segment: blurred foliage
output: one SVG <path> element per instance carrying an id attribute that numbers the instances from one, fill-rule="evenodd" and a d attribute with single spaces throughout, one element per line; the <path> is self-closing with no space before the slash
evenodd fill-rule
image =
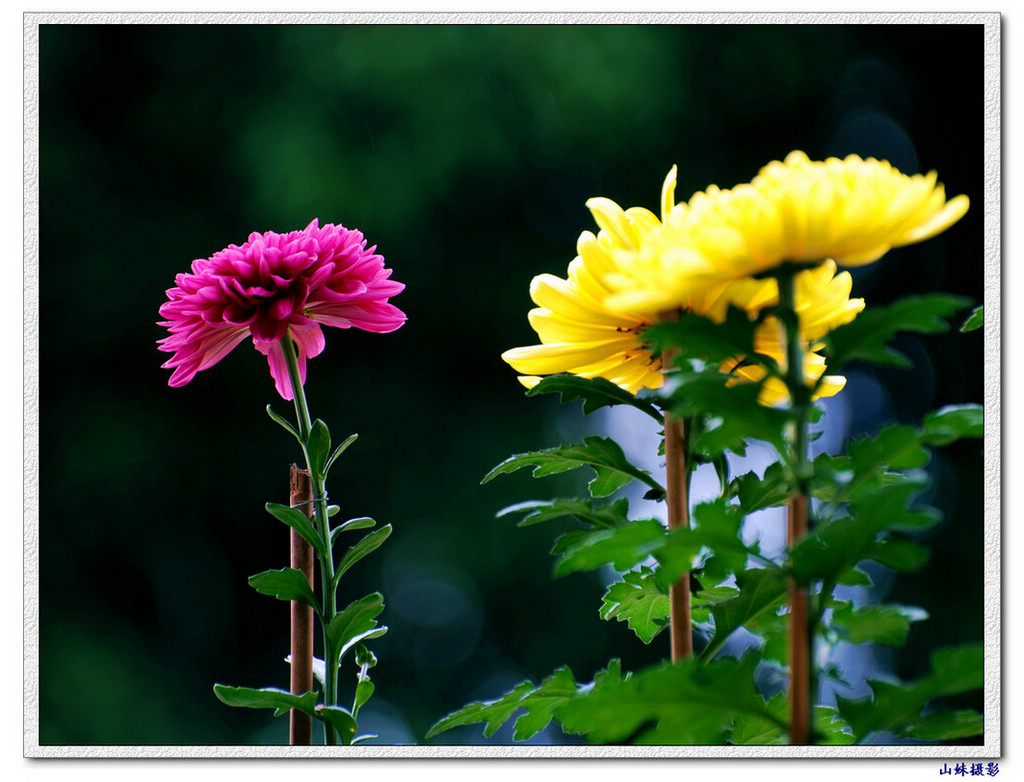
<path id="1" fill-rule="evenodd" d="M 334 471 L 332 499 L 350 516 L 368 515 L 395 528 L 386 553 L 351 570 L 352 595 L 381 590 L 391 632 L 374 644 L 377 712 L 361 714 L 361 726 L 395 743 L 421 741 L 428 727 L 450 709 L 559 668 L 597 671 L 613 656 L 632 669 L 663 657 L 660 640 L 645 648 L 622 622 L 602 622 L 595 607 L 605 589 L 599 574 L 573 574 L 552 585 L 545 532 L 493 519 L 496 511 L 532 491 L 526 472 L 481 487 L 480 479 L 508 453 L 569 441 L 591 432 L 552 397 L 528 399 L 499 354 L 536 340 L 526 321 L 529 280 L 542 271 L 563 274 L 581 230 L 594 228 L 583 202 L 594 194 L 656 209 L 662 180 L 672 163 L 681 167 L 677 194 L 748 180 L 763 163 L 801 147 L 813 157 L 853 152 L 887 158 L 908 173 L 936 168 L 951 194 L 967 193 L 974 206 L 955 231 L 936 241 L 892 253 L 882 268 L 857 274 L 854 294 L 882 304 L 910 291 L 941 290 L 981 301 L 983 282 L 983 28 L 978 25 L 649 25 L 43 25 L 39 34 L 40 740 L 43 744 L 237 744 L 287 741 L 286 721 L 221 705 L 210 690 L 212 681 L 287 685 L 287 605 L 263 599 L 246 584 L 248 573 L 286 565 L 288 533 L 262 507 L 286 498 L 291 442 L 262 412 L 276 397 L 264 358 L 246 344 L 183 389 L 168 389 L 156 312 L 177 271 L 254 231 L 300 229 L 314 217 L 362 229 L 408 288 L 396 301 L 410 321 L 391 336 L 335 331 L 309 370 L 309 405 L 335 428 L 361 435 Z M 948 606 L 975 620 L 941 628 L 943 645 L 978 639 L 982 621 L 982 472 L 973 449 L 944 449 L 933 503 L 948 514 L 928 568 L 899 582 L 897 599 L 941 616 Z M 878 405 L 851 411 L 851 435 L 877 427 L 878 419 L 919 420 L 924 410 L 982 398 L 981 334 L 973 332 L 939 352 L 926 335 L 898 343 L 929 379 L 894 368 L 862 371 L 885 389 Z M 898 669 L 909 678 L 926 672 L 923 650 L 941 645 L 915 625 Z M 476 730 L 442 736 L 453 743 L 478 741 Z M 573 475 L 544 479 L 579 494 Z M 570 741 L 548 729 L 536 741 Z"/>

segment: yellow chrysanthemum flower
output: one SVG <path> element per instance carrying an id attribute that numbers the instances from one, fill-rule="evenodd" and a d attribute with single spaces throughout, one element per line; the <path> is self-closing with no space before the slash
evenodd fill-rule
<path id="1" fill-rule="evenodd" d="M 636 253 L 655 241 L 663 222 L 647 209 L 636 207 L 625 210 L 609 199 L 595 198 L 587 203 L 600 229 L 597 235 L 584 231 L 577 242 L 577 257 L 570 263 L 566 280 L 546 273 L 535 277 L 531 285 L 531 297 L 538 307 L 530 311 L 529 320 L 542 344 L 508 350 L 501 357 L 522 374 L 519 381 L 531 388 L 544 375 L 567 372 L 585 377 L 604 377 L 634 394 L 644 388 L 658 388 L 664 383 L 660 361 L 645 348 L 641 335 L 644 327 L 675 316 L 679 310 L 691 311 L 720 322 L 731 303 L 753 314 L 779 301 L 775 279 L 757 280 L 749 277 L 701 288 L 671 311 L 638 316 L 610 310 L 606 304 L 611 292 L 604 280 L 617 269 L 617 258 Z M 797 278 L 797 308 L 808 349 L 805 370 L 808 384 L 813 386 L 824 373 L 825 362 L 811 342 L 839 324 L 850 321 L 863 306 L 863 300 L 849 300 L 851 281 L 848 273 L 836 275 L 834 263 L 800 273 Z M 778 327 L 769 319 L 757 332 L 757 350 L 784 364 L 784 350 Z M 663 219 L 674 207 L 675 167 L 665 181 L 662 193 Z M 763 387 L 761 401 L 771 405 L 785 397 L 784 384 L 770 380 Z M 757 368 L 734 362 L 722 369 L 746 380 L 760 380 Z M 826 378 L 818 388 L 818 396 L 834 395 L 846 381 L 841 378 Z"/>
<path id="2" fill-rule="evenodd" d="M 664 212 L 662 227 L 639 246 L 618 248 L 603 280 L 611 292 L 605 304 L 613 311 L 643 316 L 677 308 L 703 288 L 766 271 L 784 262 L 815 262 L 832 259 L 841 265 L 863 265 L 877 260 L 891 248 L 918 242 L 940 233 L 961 218 L 970 204 L 963 194 L 948 201 L 934 171 L 926 175 L 905 176 L 887 162 L 853 155 L 841 160 L 810 161 L 804 152 L 794 151 L 784 161 L 767 164 L 753 181 L 725 191 L 713 186 Z"/>

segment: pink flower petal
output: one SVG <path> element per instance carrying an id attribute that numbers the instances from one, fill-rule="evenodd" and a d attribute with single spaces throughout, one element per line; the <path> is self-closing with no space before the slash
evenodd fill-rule
<path id="1" fill-rule="evenodd" d="M 399 328 L 405 320 L 405 314 L 386 300 L 404 290 L 404 285 L 389 279 L 391 274 L 375 247 L 367 248 L 363 233 L 330 223 L 321 227 L 315 218 L 302 230 L 285 234 L 252 232 L 242 246 L 232 244 L 208 258 L 193 260 L 190 273 L 179 273 L 159 312 L 170 335 L 158 341 L 159 350 L 174 354 L 163 366 L 174 370 L 169 382 L 173 387 L 187 384 L 196 373 L 216 363 L 248 336 L 252 335 L 255 347 L 266 356 L 278 391 L 286 399 L 293 398 L 281 341 L 289 332 L 296 343 L 301 376 L 305 378 L 305 361 L 322 353 L 326 342 L 320 324 L 341 328 L 354 327 L 382 334 Z"/>

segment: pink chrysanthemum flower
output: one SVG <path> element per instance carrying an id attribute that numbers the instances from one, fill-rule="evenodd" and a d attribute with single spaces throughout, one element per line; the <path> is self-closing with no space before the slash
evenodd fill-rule
<path id="1" fill-rule="evenodd" d="M 295 343 L 301 380 L 305 381 L 306 359 L 319 355 L 326 345 L 321 325 L 386 333 L 401 327 L 407 316 L 386 300 L 404 290 L 404 284 L 389 279 L 391 273 L 373 247 L 367 249 L 363 233 L 332 224 L 320 227 L 316 218 L 303 230 L 282 234 L 253 232 L 242 246 L 231 245 L 208 258 L 194 260 L 191 273 L 177 274 L 175 287 L 167 290 L 168 300 L 158 310 L 171 334 L 158 341 L 159 350 L 175 354 L 162 367 L 174 370 L 168 384 L 173 387 L 185 385 L 199 372 L 217 363 L 238 344 L 251 335 L 256 349 L 267 356 L 276 387 L 283 399 L 293 399 L 282 339 L 289 335 Z"/>

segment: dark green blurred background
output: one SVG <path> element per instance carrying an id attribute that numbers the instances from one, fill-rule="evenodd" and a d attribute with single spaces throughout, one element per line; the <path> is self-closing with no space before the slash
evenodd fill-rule
<path id="1" fill-rule="evenodd" d="M 360 725 L 389 743 L 419 742 L 432 722 L 470 700 L 495 697 L 523 678 L 538 680 L 565 663 L 585 682 L 614 655 L 633 669 L 666 655 L 667 637 L 644 647 L 624 625 L 599 620 L 600 577 L 550 579 L 550 529 L 520 529 L 493 514 L 509 503 L 577 490 L 576 477 L 534 481 L 524 473 L 479 486 L 487 470 L 513 452 L 547 446 L 593 432 L 593 421 L 550 398 L 527 399 L 499 353 L 535 341 L 526 319 L 529 281 L 540 271 L 563 275 L 581 230 L 595 228 L 583 203 L 594 194 L 657 210 L 663 176 L 678 163 L 680 200 L 712 183 L 728 188 L 797 147 L 816 157 L 853 153 L 887 158 L 907 173 L 937 169 L 951 196 L 966 192 L 973 202 L 967 217 L 940 238 L 897 252 L 857 276 L 856 293 L 877 304 L 923 289 L 963 293 L 980 303 L 983 289 L 983 28 L 979 26 L 541 26 L 44 25 L 40 28 L 40 626 L 40 744 L 286 744 L 288 719 L 224 706 L 213 697 L 212 683 L 287 687 L 288 606 L 249 589 L 248 575 L 287 564 L 288 530 L 262 511 L 265 501 L 287 501 L 288 464 L 299 457 L 292 440 L 264 415 L 266 403 L 291 416 L 290 405 L 276 396 L 264 358 L 247 343 L 182 389 L 168 388 L 156 312 L 177 272 L 255 230 L 297 230 L 314 218 L 362 229 L 408 289 L 395 300 L 410 320 L 391 336 L 327 329 L 327 351 L 309 364 L 311 412 L 329 423 L 336 440 L 357 431 L 361 438 L 332 473 L 331 496 L 349 516 L 368 515 L 395 527 L 389 543 L 346 576 L 342 601 L 381 589 L 391 633 L 375 643 L 377 692 Z M 934 559 L 921 574 L 896 578 L 889 598 L 925 607 L 933 618 L 914 627 L 908 649 L 891 663 L 905 677 L 919 674 L 931 647 L 982 637 L 982 496 L 980 443 L 944 449 L 936 467 L 945 523 L 931 535 Z M 851 372 L 850 431 L 871 431 L 883 420 L 915 421 L 934 406 L 982 399 L 982 336 L 978 333 L 903 341 L 919 369 Z M 443 734 L 448 743 L 481 742 L 479 729 Z M 538 742 L 568 741 L 552 728 Z"/>

